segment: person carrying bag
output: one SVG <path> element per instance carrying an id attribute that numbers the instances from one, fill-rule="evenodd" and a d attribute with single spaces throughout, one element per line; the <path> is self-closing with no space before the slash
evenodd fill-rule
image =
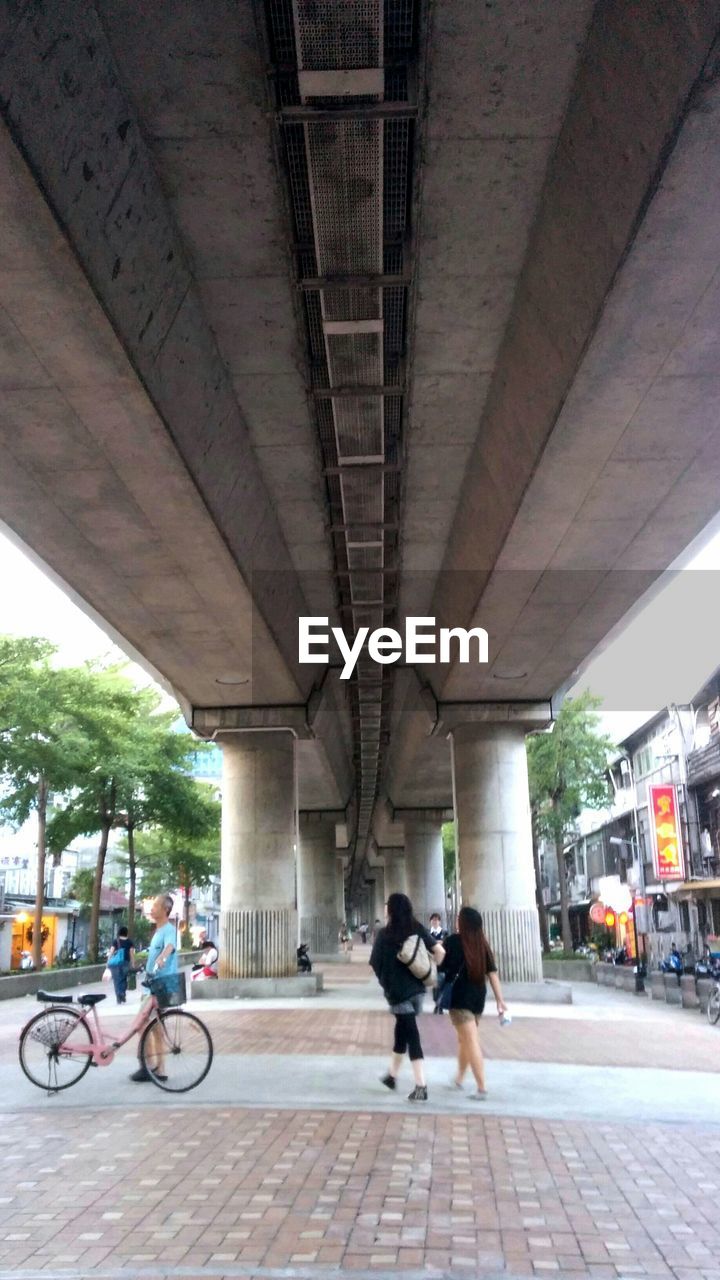
<path id="1" fill-rule="evenodd" d="M 107 966 L 114 986 L 117 1004 L 122 1004 L 126 1002 L 126 995 L 128 987 L 128 976 L 134 963 L 134 941 L 130 939 L 127 926 L 121 926 L 118 931 L 117 937 L 112 946 L 107 962 Z"/>
<path id="2" fill-rule="evenodd" d="M 370 964 L 379 980 L 390 1009 L 395 1017 L 395 1033 L 390 1069 L 380 1080 L 389 1089 L 396 1090 L 398 1074 L 404 1057 L 408 1052 L 416 1086 L 408 1096 L 410 1101 L 426 1101 L 428 1096 L 424 1072 L 423 1054 L 416 1018 L 421 1011 L 426 986 L 435 984 L 436 964 L 444 958 L 444 949 L 414 917 L 411 902 L 405 894 L 396 893 L 389 896 L 386 906 L 386 926 L 377 931 L 370 958 Z"/>

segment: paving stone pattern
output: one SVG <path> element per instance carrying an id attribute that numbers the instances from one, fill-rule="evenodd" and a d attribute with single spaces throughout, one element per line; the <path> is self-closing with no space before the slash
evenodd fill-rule
<path id="1" fill-rule="evenodd" d="M 720 1072 L 720 1044 L 717 1033 L 699 1017 L 695 1019 L 679 1014 L 678 1035 L 669 1035 L 665 1023 L 644 1021 L 641 1035 L 633 1021 L 617 1022 L 609 1031 L 606 1023 L 589 1021 L 575 1022 L 552 1017 L 516 1019 L 511 1028 L 501 1028 L 490 1013 L 481 1023 L 481 1038 L 485 1054 L 491 1060 L 551 1062 L 593 1066 L 660 1067 L 675 1070 Z M 319 1009 L 307 1010 L 241 1010 L 218 1014 L 204 1006 L 194 1009 L 210 1028 L 216 1053 L 362 1056 L 384 1054 L 391 1045 L 392 1023 L 388 1013 Z M 457 1041 L 448 1018 L 425 1015 L 421 1022 L 422 1043 L 427 1057 L 455 1057 Z M 0 1062 L 14 1061 L 17 1056 L 17 1029 L 0 1035 Z M 119 1034 L 133 1019 L 112 1018 L 112 1034 Z M 134 1052 L 131 1045 L 124 1053 Z"/>
<path id="2" fill-rule="evenodd" d="M 0 1275 L 40 1271 L 98 1277 L 119 1270 L 132 1275 L 158 1275 L 160 1265 L 179 1275 L 208 1275 L 293 1274 L 285 1269 L 311 1267 L 309 1274 L 417 1270 L 428 1274 L 528 1276 L 558 1271 L 567 1280 L 615 1280 L 619 1276 L 720 1280 L 720 1239 L 716 1214 L 720 1191 L 720 1130 L 568 1124 L 495 1117 L 384 1116 L 185 1107 L 124 1113 L 5 1114 L 0 1135 Z M 669 1175 L 677 1177 L 684 1194 L 676 1196 Z"/>

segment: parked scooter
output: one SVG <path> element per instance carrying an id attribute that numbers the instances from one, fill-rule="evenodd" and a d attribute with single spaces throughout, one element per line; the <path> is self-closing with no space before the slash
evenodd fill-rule
<path id="1" fill-rule="evenodd" d="M 312 963 L 308 953 L 308 944 L 303 943 L 296 950 L 298 972 L 305 973 L 312 973 Z"/>
<path id="2" fill-rule="evenodd" d="M 702 959 L 696 962 L 695 969 L 695 974 L 696 978 L 708 978 L 715 981 L 720 981 L 720 958 L 713 956 L 707 948 Z"/>

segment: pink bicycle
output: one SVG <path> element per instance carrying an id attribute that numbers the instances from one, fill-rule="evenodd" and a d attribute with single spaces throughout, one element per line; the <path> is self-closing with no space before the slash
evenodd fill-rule
<path id="1" fill-rule="evenodd" d="M 140 1009 L 129 1030 L 117 1039 L 103 1034 L 96 1006 L 107 997 L 103 994 L 84 994 L 77 998 L 77 1008 L 72 996 L 37 992 L 37 1000 L 48 1006 L 25 1025 L 20 1034 L 19 1059 L 23 1072 L 32 1083 L 51 1094 L 68 1088 L 81 1080 L 91 1066 L 108 1067 L 118 1050 L 136 1035 L 140 1035 L 139 1058 L 154 1083 L 168 1092 L 179 1093 L 195 1088 L 206 1076 L 212 1063 L 214 1050 L 210 1032 L 199 1018 L 179 1007 L 185 1000 L 185 976 L 181 973 L 146 979 L 150 995 Z"/>

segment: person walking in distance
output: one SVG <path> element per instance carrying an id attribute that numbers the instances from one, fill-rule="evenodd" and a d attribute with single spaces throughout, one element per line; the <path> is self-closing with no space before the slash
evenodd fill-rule
<path id="1" fill-rule="evenodd" d="M 405 1053 L 409 1055 L 415 1086 L 408 1096 L 410 1101 L 426 1101 L 428 1096 L 424 1072 L 423 1053 L 416 1019 L 422 1008 L 425 986 L 423 980 L 410 970 L 408 963 L 399 960 L 399 953 L 408 939 L 418 939 L 426 955 L 432 955 L 436 963 L 441 963 L 445 954 L 443 947 L 414 916 L 411 902 L 405 894 L 394 893 L 389 896 L 386 906 L 386 925 L 377 931 L 369 962 L 379 981 L 390 1009 L 395 1017 L 394 1043 L 389 1071 L 380 1080 L 388 1089 L 395 1090 L 400 1069 Z M 411 946 L 413 953 L 419 949 Z"/>
<path id="2" fill-rule="evenodd" d="M 489 982 L 496 1000 L 498 1014 L 502 1017 L 506 1010 L 493 954 L 484 932 L 480 913 L 472 907 L 463 906 L 458 914 L 457 931 L 445 939 L 445 958 L 441 966 L 445 979 L 440 999 L 447 1008 L 457 1035 L 458 1045 L 457 1070 L 451 1088 L 461 1089 L 469 1066 L 478 1090 L 471 1096 L 479 1101 L 486 1097 L 485 1067 L 478 1030 L 486 999 L 486 983 Z"/>
<path id="3" fill-rule="evenodd" d="M 163 894 L 155 898 L 150 909 L 150 915 L 157 926 L 150 943 L 146 965 L 146 976 L 149 978 L 163 975 L 168 977 L 177 974 L 176 928 L 170 922 L 170 917 L 173 907 L 173 897 L 169 894 Z M 149 1036 L 156 1060 L 151 1064 L 159 1079 L 164 1079 L 164 1048 L 162 1035 L 156 1033 Z M 136 1082 L 144 1082 L 152 1079 L 141 1062 L 137 1070 L 131 1074 L 130 1079 Z"/>
<path id="4" fill-rule="evenodd" d="M 109 965 L 115 992 L 117 1005 L 126 1003 L 128 975 L 134 963 L 134 942 L 129 936 L 128 926 L 121 926 L 109 953 L 108 960 L 112 959 L 118 952 L 123 952 L 119 963 Z"/>
<path id="5" fill-rule="evenodd" d="M 443 944 L 448 935 L 448 931 L 443 928 L 441 915 L 437 912 L 433 912 L 430 916 L 429 921 L 429 931 L 432 937 Z M 443 1010 L 439 1005 L 439 999 L 443 983 L 443 978 L 442 974 L 438 974 L 438 983 L 433 989 L 433 1013 L 438 1015 L 442 1014 Z"/>

